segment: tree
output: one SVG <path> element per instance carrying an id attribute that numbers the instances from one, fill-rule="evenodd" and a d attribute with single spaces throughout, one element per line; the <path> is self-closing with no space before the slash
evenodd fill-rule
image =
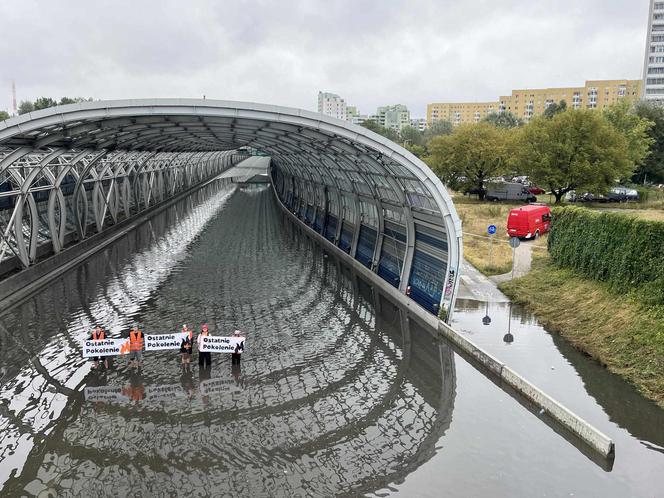
<path id="1" fill-rule="evenodd" d="M 34 103 L 34 109 L 37 110 L 45 109 L 51 107 L 58 105 L 56 101 L 49 97 L 39 97 Z"/>
<path id="2" fill-rule="evenodd" d="M 35 110 L 33 103 L 30 101 L 21 101 L 18 107 L 18 114 L 20 115 L 31 112 Z"/>
<path id="3" fill-rule="evenodd" d="M 603 114 L 607 120 L 617 131 L 623 135 L 626 140 L 629 159 L 635 166 L 637 171 L 644 165 L 646 158 L 651 154 L 651 148 L 655 141 L 653 137 L 649 134 L 655 123 L 652 121 L 635 113 L 630 103 L 624 100 L 622 100 L 617 103 L 604 110 Z M 625 178 L 622 180 L 629 180 L 629 178 Z"/>
<path id="4" fill-rule="evenodd" d="M 648 135 L 653 141 L 650 149 L 650 153 L 636 169 L 632 178 L 633 181 L 640 184 L 649 181 L 655 183 L 664 183 L 664 108 L 649 102 L 641 101 L 635 107 L 635 112 L 637 116 L 646 119 L 652 123 L 651 127 L 648 131 Z"/>
<path id="5" fill-rule="evenodd" d="M 496 113 L 492 113 L 486 116 L 483 121 L 491 124 L 497 127 L 502 128 L 506 128 L 508 129 L 517 127 L 522 125 L 524 123 L 512 113 L 509 111 L 503 111 Z"/>
<path id="6" fill-rule="evenodd" d="M 76 97 L 74 98 L 67 97 L 62 97 L 58 105 L 64 105 L 90 101 L 94 100 L 91 98 Z"/>
<path id="7" fill-rule="evenodd" d="M 366 120 L 360 125 L 383 136 L 394 142 L 398 142 L 399 138 L 398 133 L 393 130 L 389 128 L 384 127 L 375 121 L 373 120 Z"/>
<path id="8" fill-rule="evenodd" d="M 508 130 L 496 127 L 486 122 L 475 124 L 460 125 L 452 135 L 434 137 L 429 144 L 430 156 L 426 161 L 446 185 L 454 184 L 461 177 L 466 177 L 482 201 L 486 196 L 485 182 L 488 178 L 499 175 L 508 167 L 510 134 Z"/>
<path id="9" fill-rule="evenodd" d="M 567 111 L 567 104 L 565 100 L 561 100 L 558 104 L 554 103 L 550 104 L 545 110 L 543 114 L 544 117 L 550 119 L 557 114 Z"/>
<path id="10" fill-rule="evenodd" d="M 434 122 L 430 124 L 423 134 L 424 142 L 427 143 L 433 138 L 437 136 L 446 135 L 451 135 L 454 129 L 452 123 L 448 121 L 444 120 L 440 120 Z"/>
<path id="11" fill-rule="evenodd" d="M 409 144 L 412 146 L 418 146 L 424 144 L 424 138 L 422 133 L 416 128 L 412 126 L 406 126 L 399 132 L 401 142 L 405 145 Z"/>
<path id="12" fill-rule="evenodd" d="M 418 144 L 412 145 L 411 145 L 407 143 L 403 145 L 407 150 L 416 156 L 422 159 L 426 157 L 428 152 L 426 146 L 422 145 L 416 145 Z"/>
<path id="13" fill-rule="evenodd" d="M 517 156 L 531 180 L 535 183 L 549 188 L 558 204 L 567 192 L 579 189 L 595 192 L 604 192 L 618 179 L 629 175 L 634 167 L 634 163 L 630 158 L 627 141 L 600 113 L 590 110 L 572 110 L 559 113 L 550 118 L 540 117 L 535 119 L 521 129 L 515 149 Z"/>
<path id="14" fill-rule="evenodd" d="M 0 121 L 2 121 L 10 118 L 10 115 L 5 111 L 0 111 Z"/>

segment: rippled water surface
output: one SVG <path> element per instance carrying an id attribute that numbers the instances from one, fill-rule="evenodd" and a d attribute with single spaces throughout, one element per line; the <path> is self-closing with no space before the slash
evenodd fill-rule
<path id="1" fill-rule="evenodd" d="M 446 343 L 437 340 L 309 240 L 280 213 L 268 188 L 239 189 L 218 183 L 160 215 L 1 318 L 0 483 L 5 496 L 299 496 L 368 495 L 442 496 L 657 496 L 664 482 L 655 469 L 664 462 L 653 435 L 620 435 L 626 444 L 643 445 L 643 451 L 630 450 L 636 465 L 621 465 L 619 448 L 615 467 L 608 473 L 453 352 Z M 136 322 L 148 333 L 174 332 L 185 322 L 197 329 L 206 321 L 212 334 L 225 335 L 237 328 L 247 333 L 247 349 L 240 368 L 232 367 L 228 356 L 214 354 L 212 369 L 182 368 L 177 351 L 146 352 L 142 369 L 131 369 L 123 357 L 95 369 L 81 358 L 81 342 L 96 322 L 118 337 Z M 457 320 L 466 333 L 472 334 L 477 305 L 461 305 Z M 604 414 L 602 399 L 598 404 L 578 385 L 572 389 L 584 410 Z M 627 432 L 630 421 L 609 421 L 603 429 Z"/>

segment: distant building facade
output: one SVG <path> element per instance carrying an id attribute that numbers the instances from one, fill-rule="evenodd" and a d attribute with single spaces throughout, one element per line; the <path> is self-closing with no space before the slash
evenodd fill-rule
<path id="1" fill-rule="evenodd" d="M 406 106 L 401 104 L 397 104 L 395 105 L 391 105 L 378 107 L 375 119 L 383 127 L 398 131 L 407 126 L 410 126 L 410 112 Z"/>
<path id="2" fill-rule="evenodd" d="M 428 128 L 427 119 L 425 118 L 412 118 L 410 124 L 413 127 L 420 131 L 424 131 Z"/>
<path id="3" fill-rule="evenodd" d="M 642 80 L 624 80 L 592 80 L 586 81 L 584 87 L 578 87 L 513 90 L 510 96 L 501 96 L 499 102 L 467 103 L 433 103 L 427 105 L 427 120 L 429 124 L 442 120 L 450 121 L 455 127 L 461 124 L 475 123 L 480 121 L 491 113 L 500 112 L 510 112 L 520 119 L 527 122 L 534 117 L 542 114 L 549 106 L 562 100 L 566 101 L 568 108 L 575 109 L 603 109 L 623 99 L 633 102 L 640 98 L 643 84 Z"/>
<path id="4" fill-rule="evenodd" d="M 647 36 L 644 63 L 644 70 L 641 97 L 646 100 L 664 104 L 664 1 L 650 0 Z"/>
<path id="5" fill-rule="evenodd" d="M 498 112 L 499 106 L 499 102 L 485 102 L 479 103 L 433 103 L 427 105 L 427 122 L 431 124 L 437 121 L 449 121 L 455 126 L 462 124 L 474 123 L 478 122 L 490 114 Z"/>
<path id="6" fill-rule="evenodd" d="M 519 118 L 526 122 L 536 116 L 541 115 L 552 103 L 558 103 L 562 100 L 566 101 L 568 108 L 577 109 L 603 109 L 623 99 L 633 102 L 639 99 L 641 95 L 642 81 L 638 80 L 592 80 L 586 81 L 583 87 L 554 88 L 513 90 L 511 96 L 500 96 L 500 111 L 509 111 Z"/>
<path id="7" fill-rule="evenodd" d="M 338 95 L 332 93 L 319 91 L 318 98 L 318 112 L 328 116 L 343 120 L 347 120 L 347 105 L 345 100 Z"/>

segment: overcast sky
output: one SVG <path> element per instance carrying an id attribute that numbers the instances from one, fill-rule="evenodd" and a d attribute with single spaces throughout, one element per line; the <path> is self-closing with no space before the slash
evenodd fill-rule
<path id="1" fill-rule="evenodd" d="M 89 96 L 99 99 L 157 97 L 202 97 L 263 102 L 315 110 L 318 90 L 337 92 L 365 113 L 372 113 L 379 104 L 407 103 L 413 117 L 424 116 L 426 102 L 495 100 L 515 88 L 582 85 L 585 79 L 641 78 L 648 13 L 648 0 L 438 0 L 422 1 L 358 0 L 233 2 L 213 0 L 109 0 L 0 0 L 0 109 L 9 107 L 11 79 L 16 80 L 18 100 L 47 96 Z"/>

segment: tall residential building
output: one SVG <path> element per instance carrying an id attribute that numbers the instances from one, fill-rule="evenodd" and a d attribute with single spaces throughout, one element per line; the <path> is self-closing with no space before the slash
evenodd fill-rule
<path id="1" fill-rule="evenodd" d="M 646 100 L 664 104 L 664 2 L 652 0 L 650 2 L 647 37 L 644 63 L 643 88 L 641 96 Z"/>
<path id="2" fill-rule="evenodd" d="M 429 124 L 442 120 L 451 122 L 455 126 L 462 124 L 475 123 L 492 113 L 498 112 L 499 106 L 499 102 L 485 102 L 481 103 L 432 103 L 427 105 L 427 121 Z"/>
<path id="3" fill-rule="evenodd" d="M 397 104 L 395 105 L 382 106 L 378 108 L 376 114 L 376 119 L 379 124 L 384 127 L 399 131 L 403 128 L 410 125 L 410 112 L 406 106 L 401 104 Z"/>
<path id="4" fill-rule="evenodd" d="M 345 100 L 338 95 L 332 93 L 319 91 L 318 98 L 318 112 L 330 116 L 343 120 L 347 120 L 347 106 Z"/>

